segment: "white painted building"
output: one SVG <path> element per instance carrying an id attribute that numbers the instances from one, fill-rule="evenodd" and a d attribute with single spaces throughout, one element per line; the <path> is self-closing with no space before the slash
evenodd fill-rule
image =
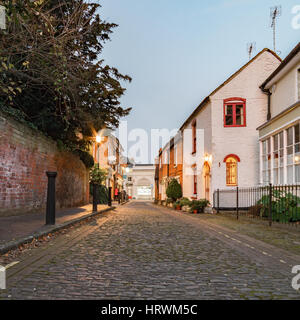
<path id="1" fill-rule="evenodd" d="M 183 132 L 183 193 L 184 197 L 200 199 L 205 198 L 213 202 L 213 192 L 218 189 L 231 189 L 236 186 L 245 187 L 259 185 L 259 140 L 257 127 L 267 119 L 268 107 L 268 97 L 259 87 L 281 63 L 281 59 L 269 49 L 264 49 L 250 61 L 240 69 L 204 99 L 193 113 L 185 122 L 181 128 Z"/>
<path id="2" fill-rule="evenodd" d="M 260 152 L 260 183 L 265 185 L 271 183 L 276 185 L 295 184 L 300 184 L 300 42 L 292 51 L 281 64 L 267 79 L 260 88 L 270 95 L 270 111 L 268 121 L 263 123 L 259 128 Z"/>
<path id="3" fill-rule="evenodd" d="M 136 164 L 131 168 L 129 168 L 126 179 L 126 191 L 130 199 L 139 200 L 153 200 L 155 196 L 155 165 L 151 164 Z"/>

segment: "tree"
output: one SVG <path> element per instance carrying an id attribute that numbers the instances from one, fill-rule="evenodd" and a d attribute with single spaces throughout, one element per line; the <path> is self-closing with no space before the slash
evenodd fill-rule
<path id="1" fill-rule="evenodd" d="M 101 52 L 112 31 L 117 25 L 103 21 L 99 14 L 100 5 L 96 3 L 88 3 L 83 0 L 3 0 L 2 4 L 6 7 L 8 27 L 6 31 L 0 31 L 0 106 L 4 111 L 28 122 L 70 149 L 87 149 L 95 132 L 105 127 L 113 129 L 118 126 L 120 117 L 127 116 L 132 108 L 122 108 L 119 100 L 126 90 L 121 85 L 120 81 L 132 81 L 129 76 L 120 74 L 117 69 L 106 65 L 101 58 Z"/>
<path id="2" fill-rule="evenodd" d="M 178 199 L 182 197 L 182 190 L 181 186 L 176 179 L 172 179 L 169 184 L 167 188 L 166 193 L 169 199 L 170 197 L 174 202 Z"/>

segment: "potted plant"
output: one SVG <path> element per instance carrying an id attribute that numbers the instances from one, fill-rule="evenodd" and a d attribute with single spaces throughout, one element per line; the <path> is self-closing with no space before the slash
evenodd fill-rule
<path id="1" fill-rule="evenodd" d="M 202 200 L 193 200 L 191 204 L 191 211 L 194 213 L 202 213 L 204 212 L 204 208 L 209 204 L 209 201 L 205 199 L 200 199 Z"/>
<path id="2" fill-rule="evenodd" d="M 166 191 L 167 196 L 173 200 L 173 202 L 175 202 L 182 197 L 182 190 L 181 186 L 177 180 L 176 179 L 172 179 L 169 184 Z"/>
<path id="3" fill-rule="evenodd" d="M 180 200 L 177 200 L 173 205 L 173 207 L 177 210 L 181 210 L 181 205 Z"/>

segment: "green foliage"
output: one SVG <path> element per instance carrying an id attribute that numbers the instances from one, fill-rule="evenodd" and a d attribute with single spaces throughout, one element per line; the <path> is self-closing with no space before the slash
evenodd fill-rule
<path id="1" fill-rule="evenodd" d="M 93 184 L 98 185 L 102 185 L 105 181 L 107 177 L 107 170 L 100 168 L 99 167 L 96 163 L 90 171 L 90 183 Z"/>
<path id="2" fill-rule="evenodd" d="M 78 149 L 73 152 L 76 154 L 77 154 L 88 169 L 92 168 L 94 165 L 94 159 L 92 155 L 88 152 Z"/>
<path id="3" fill-rule="evenodd" d="M 97 185 L 97 194 L 98 204 L 107 204 L 108 202 L 108 188 L 107 188 L 103 185 Z M 93 195 L 93 191 L 94 185 L 92 184 L 90 184 L 90 194 Z"/>
<path id="4" fill-rule="evenodd" d="M 173 199 L 174 202 L 178 199 L 182 197 L 182 190 L 181 186 L 176 179 L 172 179 L 167 188 L 166 193 L 168 197 L 169 198 Z"/>
<path id="5" fill-rule="evenodd" d="M 181 202 L 182 201 L 178 200 L 174 202 L 173 203 L 173 208 L 176 209 L 179 205 L 181 209 Z"/>
<path id="6" fill-rule="evenodd" d="M 295 222 L 300 221 L 300 198 L 292 193 L 287 193 L 282 190 L 274 190 L 272 196 L 271 202 L 271 206 L 272 220 L 278 222 L 284 223 Z M 260 211 L 259 215 L 264 218 L 267 218 L 269 215 L 270 199 L 270 195 L 264 195 L 257 203 L 260 207 Z"/>
<path id="7" fill-rule="evenodd" d="M 209 201 L 205 199 L 200 199 L 202 200 L 193 200 L 191 203 L 191 210 L 193 211 L 197 211 L 198 213 L 202 213 L 204 212 L 204 208 L 208 205 L 209 205 Z"/>
<path id="8" fill-rule="evenodd" d="M 17 119 L 26 121 L 70 150 L 80 149 L 84 151 L 89 147 L 94 132 L 105 127 L 114 129 L 118 126 L 120 118 L 129 114 L 131 109 L 121 107 L 120 100 L 125 91 L 120 82 L 132 81 L 129 76 L 120 74 L 116 68 L 106 65 L 100 57 L 105 43 L 110 39 L 110 34 L 117 25 L 103 21 L 100 16 L 100 5 L 82 0 L 42 0 L 38 1 L 24 0 L 2 0 L 1 3 L 6 7 L 7 19 L 7 30 L 0 30 L 0 108 L 6 107 Z"/>
<path id="9" fill-rule="evenodd" d="M 192 204 L 191 200 L 190 200 L 187 198 L 183 198 L 181 199 L 180 200 L 180 204 L 182 207 L 185 206 L 191 206 L 191 202 Z"/>

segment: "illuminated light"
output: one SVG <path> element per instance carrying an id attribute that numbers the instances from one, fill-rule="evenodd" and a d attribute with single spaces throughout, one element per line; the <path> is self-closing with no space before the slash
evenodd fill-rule
<path id="1" fill-rule="evenodd" d="M 130 172 L 130 168 L 127 167 L 125 170 L 127 174 L 128 173 Z"/>
<path id="2" fill-rule="evenodd" d="M 300 160 L 300 156 L 295 156 L 295 162 L 299 162 Z"/>
<path id="3" fill-rule="evenodd" d="M 101 137 L 97 135 L 96 138 L 96 142 L 99 143 L 100 143 L 102 139 L 101 138 Z"/>

